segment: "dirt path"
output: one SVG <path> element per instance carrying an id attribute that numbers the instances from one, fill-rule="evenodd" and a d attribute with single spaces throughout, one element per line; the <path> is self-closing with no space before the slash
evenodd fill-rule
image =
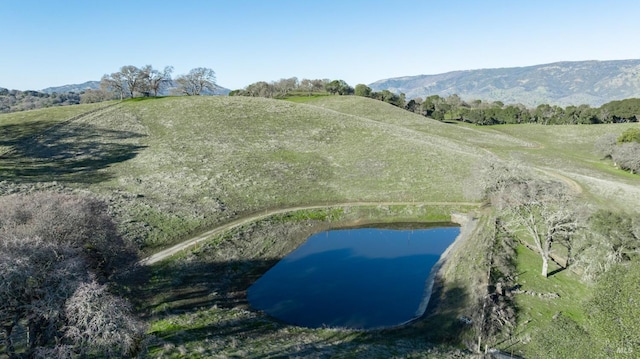
<path id="1" fill-rule="evenodd" d="M 546 174 L 547 175 L 551 177 L 553 177 L 565 183 L 574 193 L 575 194 L 580 194 L 584 191 L 583 190 L 582 186 L 575 181 L 569 178 L 551 170 L 537 167 L 532 167 L 535 169 Z"/>
<path id="2" fill-rule="evenodd" d="M 287 208 L 267 210 L 237 219 L 196 236 L 140 260 L 139 265 L 150 265 L 163 260 L 181 251 L 196 245 L 201 241 L 205 240 L 213 235 L 259 220 L 266 218 L 273 215 L 302 210 L 319 209 L 333 207 L 389 206 L 396 205 L 453 205 L 480 206 L 480 203 L 470 202 L 347 202 L 345 203 L 340 203 L 321 205 L 300 206 Z"/>

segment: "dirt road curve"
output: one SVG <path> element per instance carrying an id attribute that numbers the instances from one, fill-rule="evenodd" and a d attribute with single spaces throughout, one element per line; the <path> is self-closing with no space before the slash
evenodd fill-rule
<path id="1" fill-rule="evenodd" d="M 479 203 L 465 202 L 349 202 L 347 203 L 339 203 L 324 205 L 301 206 L 281 209 L 269 210 L 244 217 L 238 219 L 208 231 L 197 236 L 186 240 L 171 247 L 149 256 L 143 259 L 138 263 L 141 265 L 150 265 L 163 260 L 179 252 L 195 245 L 213 235 L 268 217 L 272 215 L 279 214 L 301 210 L 316 209 L 335 207 L 383 206 L 400 205 L 454 205 L 479 206 Z"/>
<path id="2" fill-rule="evenodd" d="M 575 194 L 581 194 L 583 191 L 582 187 L 575 181 L 569 178 L 551 170 L 535 167 L 533 167 L 537 170 L 544 173 L 549 176 L 553 177 L 565 183 L 571 190 Z"/>

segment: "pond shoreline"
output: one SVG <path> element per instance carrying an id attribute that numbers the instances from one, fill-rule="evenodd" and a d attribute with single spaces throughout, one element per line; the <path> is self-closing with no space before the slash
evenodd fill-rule
<path id="1" fill-rule="evenodd" d="M 421 318 L 425 312 L 431 299 L 436 278 L 442 267 L 450 254 L 460 247 L 462 243 L 468 239 L 475 229 L 477 221 L 472 215 L 466 214 L 452 213 L 450 222 L 460 224 L 460 232 L 451 245 L 441 254 L 440 258 L 432 268 L 430 273 L 425 283 L 425 288 L 422 301 L 414 317 L 410 320 L 397 326 L 403 326 Z"/>

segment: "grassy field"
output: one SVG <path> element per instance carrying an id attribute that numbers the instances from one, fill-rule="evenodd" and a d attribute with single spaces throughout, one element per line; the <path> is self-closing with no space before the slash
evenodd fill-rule
<path id="1" fill-rule="evenodd" d="M 536 144 L 502 132 L 496 131 L 491 127 L 479 127 L 462 123 L 447 123 L 433 120 L 390 105 L 381 106 L 379 101 L 371 99 L 339 96 L 320 98 L 308 104 L 372 120 L 376 122 L 385 123 L 408 129 L 421 135 L 436 136 L 447 140 L 442 144 L 447 147 L 458 146 L 474 151 L 483 150 L 487 148 L 514 149 L 535 147 Z"/>
<path id="2" fill-rule="evenodd" d="M 228 97 L 208 97 L 188 98 L 177 97 L 125 102 L 97 116 L 88 116 L 50 134 L 47 141 L 9 159 L 0 159 L 0 165 L 13 170 L 4 175 L 19 182 L 63 181 L 71 187 L 87 189 L 104 197 L 111 202 L 126 232 L 147 250 L 162 247 L 198 232 L 242 215 L 267 209 L 306 204 L 340 203 L 358 201 L 463 201 L 462 188 L 464 179 L 468 177 L 470 165 L 479 157 L 471 148 L 446 144 L 448 140 L 439 136 L 417 134 L 404 128 L 302 104 L 258 98 Z M 45 163 L 44 158 L 60 158 L 56 163 Z"/>
<path id="3" fill-rule="evenodd" d="M 574 125 L 556 126 L 532 125 L 506 125 L 494 126 L 495 130 L 536 144 L 535 148 L 524 150 L 514 150 L 504 151 L 498 148 L 491 148 L 492 152 L 496 153 L 503 157 L 544 169 L 548 169 L 574 180 L 584 189 L 584 196 L 594 205 L 615 210 L 623 210 L 637 213 L 639 209 L 637 205 L 640 201 L 640 177 L 615 168 L 609 160 L 602 159 L 594 152 L 594 144 L 598 138 L 608 133 L 620 134 L 626 129 L 639 124 Z"/>
<path id="4" fill-rule="evenodd" d="M 308 104 L 370 119 L 379 122 L 391 124 L 418 132 L 445 138 L 449 146 L 456 145 L 469 147 L 483 156 L 495 156 L 507 160 L 511 160 L 527 166 L 550 170 L 571 179 L 583 187 L 585 196 L 596 205 L 635 212 L 639 210 L 636 204 L 640 202 L 640 177 L 613 167 L 610 161 L 599 158 L 594 151 L 594 144 L 598 138 L 608 133 L 621 134 L 625 129 L 639 125 L 632 123 L 622 124 L 545 126 L 536 124 L 516 125 L 478 126 L 462 123 L 446 123 L 427 119 L 392 106 L 381 108 L 376 105 L 376 100 L 366 99 L 355 101 L 350 97 L 331 96 L 314 100 Z"/>
<path id="5" fill-rule="evenodd" d="M 109 105 L 111 103 L 96 103 L 71 106 L 64 106 L 28 111 L 16 112 L 5 114 L 0 114 L 0 154 L 5 152 L 15 145 L 21 143 L 32 136 L 40 134 L 48 128 L 59 123 L 92 110 Z"/>
<path id="6" fill-rule="evenodd" d="M 540 256 L 520 244 L 517 248 L 518 259 L 517 263 L 518 283 L 525 293 L 515 296 L 518 310 L 518 330 L 511 340 L 500 343 L 499 347 L 507 351 L 529 356 L 536 354 L 530 352 L 526 345 L 530 340 L 535 331 L 542 330 L 553 320 L 554 316 L 564 314 L 583 325 L 585 318 L 581 304 L 590 295 L 590 287 L 580 281 L 580 276 L 569 270 L 563 270 L 546 278 L 540 276 L 541 261 Z M 550 272 L 561 270 L 559 266 L 550 264 Z"/>
<path id="7" fill-rule="evenodd" d="M 620 133 L 633 124 L 576 126 L 509 125 L 486 127 L 438 122 L 371 99 L 353 96 L 302 96 L 288 101 L 240 97 L 172 97 L 126 101 L 101 110 L 102 104 L 72 106 L 0 115 L 0 154 L 12 149 L 0 157 L 0 194 L 46 189 L 57 191 L 90 193 L 105 200 L 126 236 L 138 244 L 145 253 L 151 253 L 230 221 L 257 213 L 303 205 L 322 205 L 339 210 L 339 215 L 326 216 L 316 212 L 269 218 L 213 237 L 196 248 L 153 266 L 129 287 L 131 297 L 151 325 L 150 357 L 261 357 L 265 356 L 420 357 L 463 355 L 458 349 L 475 341 L 457 319 L 461 316 L 473 316 L 486 291 L 490 252 L 496 251 L 489 218 L 481 211 L 479 230 L 453 253 L 445 265 L 427 319 L 397 330 L 366 332 L 332 329 L 311 330 L 285 325 L 250 310 L 242 294 L 247 285 L 314 231 L 343 223 L 446 220 L 451 212 L 470 212 L 464 192 L 477 160 L 492 156 L 512 160 L 574 183 L 590 206 L 621 209 L 637 213 L 640 200 L 640 178 L 618 170 L 592 153 L 593 142 L 606 132 Z M 563 271 L 544 281 L 538 274 L 538 256 L 523 247 L 517 247 L 516 269 L 523 291 L 559 294 L 559 299 L 547 299 L 525 294 L 515 296 L 518 317 L 512 341 L 489 343 L 497 348 L 527 353 L 526 339 L 549 322 L 558 311 L 581 321 L 579 301 L 590 292 L 570 271 Z M 402 206 L 357 207 L 354 202 L 405 202 Z M 53 126 L 92 110 L 97 110 L 61 126 Z"/>
<path id="8" fill-rule="evenodd" d="M 321 97 L 330 96 L 330 94 L 325 92 L 323 93 L 310 93 L 312 94 L 301 92 L 291 92 L 285 97 L 281 99 L 286 100 L 291 102 L 300 103 L 315 101 L 314 100 Z"/>

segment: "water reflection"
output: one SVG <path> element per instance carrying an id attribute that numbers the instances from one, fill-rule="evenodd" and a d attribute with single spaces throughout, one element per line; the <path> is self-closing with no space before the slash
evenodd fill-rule
<path id="1" fill-rule="evenodd" d="M 302 245 L 279 262 L 249 288 L 248 297 L 252 307 L 291 324 L 309 327 L 343 327 L 365 329 L 398 325 L 414 318 L 422 300 L 426 281 L 433 266 L 459 233 L 459 227 L 440 227 L 427 229 L 399 230 L 368 228 L 333 230 L 313 235 Z"/>

